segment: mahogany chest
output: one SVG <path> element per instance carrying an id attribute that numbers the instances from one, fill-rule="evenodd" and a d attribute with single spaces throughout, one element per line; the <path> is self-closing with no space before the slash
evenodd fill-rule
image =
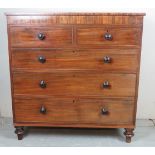
<path id="1" fill-rule="evenodd" d="M 143 22 L 144 13 L 54 13 L 52 14 L 7 14 L 9 49 L 11 83 L 12 97 L 13 121 L 19 141 L 23 138 L 25 126 L 66 127 L 95 128 L 126 128 L 124 133 L 127 142 L 131 142 L 131 138 L 135 127 L 137 100 L 139 75 Z"/>

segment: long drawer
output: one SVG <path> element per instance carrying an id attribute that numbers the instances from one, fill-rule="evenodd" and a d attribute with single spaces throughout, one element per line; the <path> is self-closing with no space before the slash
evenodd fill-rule
<path id="1" fill-rule="evenodd" d="M 80 124 L 94 124 L 99 125 L 113 124 L 117 125 L 122 124 L 131 124 L 133 121 L 134 106 L 133 101 L 129 100 L 120 100 L 114 99 L 116 100 L 108 99 L 88 99 L 82 98 L 84 99 L 64 98 L 24 98 L 15 98 L 14 103 L 15 117 L 15 121 L 18 122 L 40 122 L 58 124 L 63 124 L 67 123 L 68 124 L 70 123 L 75 124 L 79 123 Z"/>
<path id="2" fill-rule="evenodd" d="M 67 71 L 55 72 L 55 71 L 50 73 L 46 72 L 38 72 L 34 73 L 28 72 L 14 72 L 13 76 L 14 90 L 14 94 L 19 94 L 40 95 L 63 95 L 84 96 L 103 96 L 108 97 L 106 96 L 117 97 L 126 97 L 135 96 L 135 92 L 136 74 L 110 74 L 94 72 L 93 73 L 84 71 L 85 72 L 71 71 L 65 72 Z"/>
<path id="3" fill-rule="evenodd" d="M 94 27 L 80 27 L 78 28 L 77 29 L 77 44 L 80 45 L 98 46 L 108 45 L 109 46 L 140 46 L 140 42 L 139 38 L 141 34 L 141 31 L 137 28 L 118 28 Z"/>
<path id="4" fill-rule="evenodd" d="M 10 30 L 10 37 L 11 47 L 31 47 L 35 48 L 42 47 L 56 47 L 71 46 L 73 42 L 72 37 L 72 27 L 70 26 L 62 27 L 56 26 L 58 27 L 11 27 Z"/>
<path id="5" fill-rule="evenodd" d="M 12 65 L 14 69 L 18 68 L 23 69 L 29 69 L 33 70 L 35 69 L 39 70 L 58 69 L 75 69 L 84 70 L 82 69 L 89 70 L 96 70 L 111 71 L 115 71 L 122 72 L 120 71 L 129 72 L 135 72 L 137 71 L 138 63 L 138 58 L 137 56 L 138 50 L 132 50 L 134 49 L 128 50 L 126 49 L 122 50 L 114 49 L 110 49 L 96 50 L 98 49 L 90 50 L 59 50 L 61 49 L 49 50 L 45 49 L 43 50 L 21 49 L 14 49 L 12 53 Z"/>

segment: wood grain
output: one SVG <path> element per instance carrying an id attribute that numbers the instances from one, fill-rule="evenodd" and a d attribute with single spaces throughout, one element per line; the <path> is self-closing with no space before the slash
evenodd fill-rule
<path id="1" fill-rule="evenodd" d="M 133 26 L 142 25 L 143 21 L 143 16 L 146 14 L 140 13 L 58 13 L 60 14 L 55 13 L 51 14 L 13 14 L 7 15 L 8 23 L 10 25 L 33 25 L 37 26 L 38 24 L 40 25 L 44 25 L 63 24 L 93 24 L 112 25 L 128 25 Z"/>
<path id="2" fill-rule="evenodd" d="M 118 46 L 125 45 L 129 46 L 134 45 L 139 45 L 140 41 L 139 43 L 140 30 L 136 28 L 108 28 L 108 27 L 106 28 L 91 27 L 87 28 L 77 28 L 77 44 L 82 45 L 80 44 L 85 45 L 91 46 L 95 45 L 98 46 L 104 45 L 115 46 L 120 45 Z M 109 41 L 104 38 L 104 36 L 107 32 L 108 33 L 112 35 L 112 40 Z"/>
<path id="3" fill-rule="evenodd" d="M 15 112 L 16 122 L 32 122 L 55 123 L 57 124 L 62 123 L 67 124 L 65 123 L 70 123 L 77 124 L 75 123 L 88 124 L 97 124 L 95 125 L 101 124 L 105 125 L 106 124 L 128 124 L 132 123 L 133 119 L 132 115 L 133 113 L 133 101 L 127 100 L 107 100 L 109 99 L 104 100 L 98 99 L 94 100 L 90 99 L 85 99 L 63 98 L 49 98 L 41 99 L 39 100 L 34 98 L 24 99 L 19 98 L 21 99 L 16 98 L 15 101 Z M 40 108 L 43 104 L 45 106 L 47 111 L 45 115 L 40 113 Z M 107 108 L 109 113 L 107 115 L 103 115 L 101 111 L 102 111 L 102 108 Z"/>
<path id="4" fill-rule="evenodd" d="M 69 50 L 55 50 L 37 50 L 25 49 L 22 49 L 18 50 L 13 50 L 12 57 L 12 65 L 13 69 L 28 70 L 46 70 L 48 71 L 57 69 L 59 70 L 63 69 L 68 70 L 97 70 L 105 72 L 105 71 L 118 72 L 130 72 L 136 73 L 138 65 L 138 61 L 137 55 L 138 51 L 132 50 L 123 50 L 118 51 L 117 49 L 113 49 L 109 50 L 110 49 L 96 50 L 73 50 L 75 49 Z M 105 63 L 103 58 L 107 56 L 111 59 L 110 63 Z M 41 63 L 38 59 L 39 57 L 43 57 L 47 60 L 43 63 Z"/>
<path id="5" fill-rule="evenodd" d="M 126 128 L 125 134 L 127 142 L 131 142 L 131 138 L 132 132 L 135 126 L 137 103 L 139 76 L 141 47 L 142 39 L 143 19 L 144 13 L 57 13 L 37 14 L 34 13 L 30 14 L 7 14 L 9 46 L 10 73 L 11 79 L 13 118 L 19 140 L 24 133 L 23 126 L 41 126 L 64 127 L 119 128 Z M 39 32 L 46 36 L 42 41 L 38 37 Z M 41 88 L 39 84 L 42 79 L 43 84 L 46 88 Z M 110 59 L 110 63 L 105 63 L 104 58 Z M 39 57 L 44 61 L 39 61 Z"/>
<path id="6" fill-rule="evenodd" d="M 85 72 L 59 72 L 47 73 L 41 74 L 43 73 L 30 73 L 26 72 L 24 73 L 22 72 L 14 73 L 13 77 L 14 85 L 14 94 L 27 94 L 32 95 L 30 94 L 39 95 L 62 95 L 85 96 L 83 95 L 90 96 L 113 96 L 117 97 L 120 96 L 127 97 L 134 96 L 135 94 L 135 89 L 136 75 L 134 74 L 108 74 L 98 73 L 92 74 L 91 72 L 87 72 L 83 71 Z M 44 88 L 40 88 L 39 84 L 41 80 L 45 81 L 48 87 Z M 103 83 L 108 80 L 110 84 L 110 88 L 103 88 Z"/>
<path id="7" fill-rule="evenodd" d="M 54 28 L 48 27 L 44 28 L 36 27 L 32 28 L 26 27 L 11 27 L 10 30 L 10 35 L 11 43 L 12 47 L 37 47 L 35 48 L 42 47 L 59 47 L 68 46 L 72 45 L 72 27 L 68 26 L 66 27 L 52 27 Z M 38 39 L 38 35 L 39 33 L 43 33 L 45 35 L 45 39 L 44 40 L 40 40 Z"/>

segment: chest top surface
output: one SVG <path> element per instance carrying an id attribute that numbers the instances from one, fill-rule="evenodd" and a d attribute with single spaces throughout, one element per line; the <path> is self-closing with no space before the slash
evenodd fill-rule
<path id="1" fill-rule="evenodd" d="M 42 25 L 61 24 L 101 24 L 107 25 L 111 24 L 116 25 L 142 25 L 142 20 L 144 15 L 145 17 L 145 13 L 41 13 L 6 13 L 8 20 L 8 24 L 15 25 L 19 24 L 20 25 L 24 24 L 29 25 L 38 25 L 38 24 Z"/>

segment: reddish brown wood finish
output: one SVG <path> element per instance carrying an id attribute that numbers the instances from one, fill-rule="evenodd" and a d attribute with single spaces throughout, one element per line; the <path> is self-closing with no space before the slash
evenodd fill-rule
<path id="1" fill-rule="evenodd" d="M 37 47 L 35 48 L 42 47 L 60 47 L 65 46 L 72 45 L 72 27 L 69 26 L 65 27 L 61 27 L 57 26 L 59 27 L 45 27 L 47 28 L 35 27 L 32 28 L 28 27 L 11 27 L 10 30 L 10 35 L 11 43 L 12 47 Z M 45 37 L 43 40 L 39 40 L 38 35 L 40 33 L 41 33 L 45 35 Z"/>
<path id="2" fill-rule="evenodd" d="M 82 50 L 78 49 L 74 50 L 75 49 L 65 50 L 50 50 L 46 49 L 42 50 L 20 49 L 15 49 L 17 50 L 13 50 L 12 57 L 12 66 L 14 69 L 27 70 L 48 70 L 63 69 L 67 70 L 71 69 L 76 70 L 83 70 L 81 69 L 90 70 L 97 70 L 105 72 L 106 71 L 117 72 L 133 72 L 133 73 L 137 72 L 138 64 L 138 60 L 137 55 L 139 51 L 137 50 L 124 50 L 110 49 L 96 50 L 98 49 L 90 50 Z M 38 59 L 41 55 L 43 57 L 47 60 L 43 63 L 40 63 Z M 108 63 L 104 62 L 104 57 L 107 57 L 106 56 L 110 57 L 111 61 Z"/>
<path id="3" fill-rule="evenodd" d="M 133 118 L 133 101 L 127 100 L 123 100 L 93 99 L 95 100 L 90 99 L 86 99 L 64 98 L 43 98 L 39 100 L 36 98 L 32 98 L 26 99 L 22 98 L 20 98 L 15 99 L 15 118 L 16 122 L 40 122 L 44 123 L 65 124 L 69 123 L 70 124 L 94 124 L 94 126 L 100 124 L 106 125 L 109 124 L 109 125 L 116 124 L 132 124 Z M 46 109 L 46 113 L 42 113 L 41 114 L 40 109 L 43 105 Z M 102 108 L 107 109 L 108 113 L 102 113 Z"/>
<path id="4" fill-rule="evenodd" d="M 121 27 L 115 28 L 109 28 L 108 26 L 106 27 L 99 28 L 97 27 L 81 28 L 77 28 L 77 43 L 80 45 L 87 45 L 90 47 L 95 45 L 96 46 L 106 45 L 113 46 L 119 46 L 123 45 L 125 46 L 140 45 L 140 40 L 138 39 L 140 35 L 140 32 L 141 30 L 137 28 L 119 28 Z M 104 35 L 107 33 L 112 35 L 112 39 L 110 40 L 106 40 L 104 37 Z"/>
<path id="5" fill-rule="evenodd" d="M 48 26 L 46 25 L 61 24 L 90 24 L 113 25 L 121 25 L 133 26 L 142 25 L 143 23 L 143 15 L 144 17 L 145 13 L 61 13 L 43 14 L 35 14 L 31 13 L 33 14 L 7 14 L 8 22 L 9 25 L 33 25 L 38 26 L 38 24 Z"/>
<path id="6" fill-rule="evenodd" d="M 32 73 L 24 72 L 26 73 L 20 72 L 22 73 L 17 72 L 13 74 L 14 88 L 14 94 L 45 95 L 59 95 L 64 94 L 62 95 L 83 96 L 94 96 L 103 97 L 101 96 L 108 97 L 130 97 L 135 95 L 135 89 L 136 75 L 134 74 L 110 74 L 94 73 L 94 74 L 84 71 L 86 72 L 72 72 L 74 71 L 69 72 L 65 71 L 65 72 L 42 73 Z M 45 81 L 46 85 L 46 88 L 40 88 L 39 84 L 41 80 Z M 105 81 L 109 81 L 110 87 L 108 88 L 103 88 L 103 84 Z"/>
<path id="7" fill-rule="evenodd" d="M 14 123 L 19 140 L 22 139 L 24 132 L 23 126 L 39 126 L 80 127 L 103 128 L 125 128 L 126 141 L 130 142 L 133 135 L 133 130 L 135 126 L 136 113 L 138 89 L 139 73 L 143 19 L 144 13 L 55 13 L 51 14 L 7 14 L 9 45 L 10 71 L 11 79 Z M 46 88 L 41 88 L 39 84 L 42 79 L 46 84 Z M 41 33 L 42 40 L 37 37 Z"/>
<path id="8" fill-rule="evenodd" d="M 131 142 L 131 139 L 134 135 L 133 130 L 135 129 L 131 128 L 125 128 L 125 130 L 124 134 L 126 137 L 126 142 L 129 143 Z"/>

